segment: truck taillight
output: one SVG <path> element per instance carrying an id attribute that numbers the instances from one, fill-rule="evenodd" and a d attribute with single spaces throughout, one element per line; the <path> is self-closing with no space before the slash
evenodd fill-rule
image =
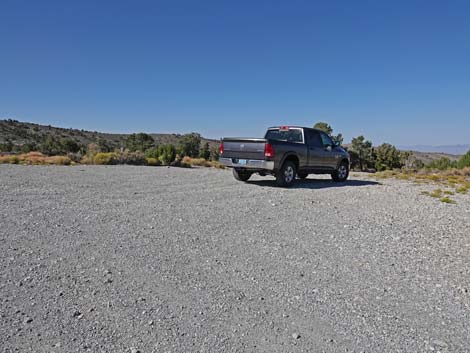
<path id="1" fill-rule="evenodd" d="M 219 154 L 222 155 L 224 151 L 224 146 L 222 141 L 219 146 Z"/>
<path id="2" fill-rule="evenodd" d="M 272 145 L 268 143 L 266 143 L 265 146 L 265 152 L 264 150 L 265 157 L 273 158 L 274 156 L 274 150 Z"/>

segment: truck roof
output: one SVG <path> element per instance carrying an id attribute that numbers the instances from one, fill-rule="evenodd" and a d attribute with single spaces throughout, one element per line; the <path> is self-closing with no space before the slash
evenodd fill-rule
<path id="1" fill-rule="evenodd" d="M 323 131 L 318 129 L 310 127 L 297 126 L 289 125 L 282 125 L 280 126 L 276 126 L 268 127 L 268 131 L 270 129 L 290 128 L 301 129 L 315 130 L 318 131 Z"/>

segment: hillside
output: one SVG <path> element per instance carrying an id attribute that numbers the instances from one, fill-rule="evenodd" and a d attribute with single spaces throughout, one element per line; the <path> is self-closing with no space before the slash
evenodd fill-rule
<path id="1" fill-rule="evenodd" d="M 426 153 L 440 153 L 446 155 L 461 155 L 465 153 L 470 150 L 470 144 L 458 144 L 454 145 L 442 145 L 438 146 L 428 145 L 421 145 L 401 146 L 397 146 L 402 150 L 409 150 Z"/>
<path id="2" fill-rule="evenodd" d="M 112 148 L 120 148 L 125 146 L 125 142 L 130 134 L 116 134 L 68 128 L 62 128 L 12 120 L 0 120 L 0 144 L 4 144 L 9 141 L 14 145 L 21 146 L 27 144 L 40 144 L 49 136 L 58 139 L 71 139 L 83 146 L 101 141 Z M 426 163 L 445 157 L 453 161 L 459 159 L 458 155 L 442 153 L 424 152 L 413 151 L 414 158 Z M 157 145 L 166 144 L 172 144 L 177 146 L 184 135 L 178 134 L 167 134 L 149 133 L 154 139 Z M 202 143 L 208 142 L 211 148 L 217 148 L 219 143 L 217 140 L 201 138 Z M 350 145 L 346 144 L 343 146 L 347 147 Z"/>
<path id="3" fill-rule="evenodd" d="M 36 123 L 21 122 L 14 120 L 0 120 L 0 144 L 5 143 L 9 141 L 15 145 L 21 145 L 34 143 L 36 144 L 41 143 L 48 135 L 57 139 L 63 138 L 71 139 L 81 145 L 85 146 L 91 143 L 95 143 L 100 140 L 104 140 L 108 145 L 117 148 L 123 147 L 129 134 L 116 134 L 57 127 L 35 124 Z M 178 145 L 179 142 L 183 135 L 179 134 L 167 134 L 149 133 L 155 140 L 157 144 L 171 144 Z M 214 147 L 218 146 L 218 141 L 204 138 L 202 138 L 202 143 L 209 142 L 210 146 Z"/>
<path id="4" fill-rule="evenodd" d="M 420 160 L 424 163 L 427 164 L 435 160 L 443 158 L 447 158 L 452 161 L 457 161 L 460 157 L 460 155 L 450 154 L 445 153 L 425 152 L 413 151 L 413 156 L 416 160 Z"/>

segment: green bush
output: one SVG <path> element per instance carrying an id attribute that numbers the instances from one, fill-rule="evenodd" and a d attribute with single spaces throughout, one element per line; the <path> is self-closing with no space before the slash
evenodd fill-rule
<path id="1" fill-rule="evenodd" d="M 384 143 L 375 149 L 375 153 L 376 157 L 375 164 L 376 170 L 379 171 L 388 170 L 401 167 L 400 158 L 400 153 L 394 146 L 390 144 Z"/>
<path id="2" fill-rule="evenodd" d="M 11 141 L 7 139 L 5 143 L 1 143 L 0 146 L 0 152 L 11 152 L 13 149 L 14 145 Z"/>
<path id="3" fill-rule="evenodd" d="M 362 135 L 352 139 L 351 145 L 348 151 L 350 153 L 351 161 L 351 167 L 354 168 L 358 167 L 362 171 L 366 169 L 374 167 L 374 155 L 371 141 L 365 139 Z"/>
<path id="4" fill-rule="evenodd" d="M 206 142 L 202 147 L 200 150 L 199 155 L 199 157 L 205 159 L 205 160 L 209 160 L 211 155 L 210 147 L 208 142 Z"/>
<path id="5" fill-rule="evenodd" d="M 146 165 L 147 161 L 144 154 L 141 152 L 129 152 L 125 152 L 119 153 L 118 158 L 118 162 L 119 164 L 138 165 Z"/>
<path id="6" fill-rule="evenodd" d="M 127 137 L 126 142 L 126 147 L 129 151 L 134 152 L 138 151 L 143 152 L 155 146 L 155 141 L 152 136 L 149 135 L 144 133 L 139 133 L 137 134 L 132 134 Z"/>
<path id="7" fill-rule="evenodd" d="M 170 144 L 163 146 L 161 146 L 162 150 L 162 153 L 159 158 L 160 158 L 161 162 L 166 165 L 170 165 L 170 163 L 174 161 L 176 157 L 176 150 L 174 146 Z"/>
<path id="8" fill-rule="evenodd" d="M 457 164 L 457 168 L 462 169 L 466 167 L 470 167 L 470 151 L 467 152 L 467 153 L 462 156 L 461 157 L 458 161 Z"/>
<path id="9" fill-rule="evenodd" d="M 447 169 L 454 168 L 456 167 L 456 163 L 455 161 L 451 161 L 449 158 L 443 157 L 442 158 L 435 160 L 429 163 L 427 166 L 430 169 L 446 170 Z"/>
<path id="10" fill-rule="evenodd" d="M 218 161 L 220 156 L 219 153 L 219 148 L 214 146 L 210 148 L 210 159 L 213 161 Z"/>
<path id="11" fill-rule="evenodd" d="M 145 156 L 146 158 L 159 159 L 162 153 L 162 151 L 159 147 L 155 147 L 155 148 L 148 149 L 145 153 Z"/>
<path id="12" fill-rule="evenodd" d="M 337 136 L 333 135 L 333 129 L 328 123 L 324 122 L 318 122 L 312 127 L 315 129 L 321 130 L 328 134 L 332 139 L 334 142 L 340 145 L 342 144 L 344 139 L 342 134 L 340 132 Z"/>
<path id="13" fill-rule="evenodd" d="M 182 158 L 183 157 L 188 156 L 193 158 L 198 157 L 200 148 L 201 141 L 201 137 L 199 134 L 195 133 L 190 133 L 192 134 L 187 134 L 182 137 L 179 145 L 178 152 Z"/>

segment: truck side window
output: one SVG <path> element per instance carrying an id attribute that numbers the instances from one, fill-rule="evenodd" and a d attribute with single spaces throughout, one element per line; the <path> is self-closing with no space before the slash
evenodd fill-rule
<path id="1" fill-rule="evenodd" d="M 330 137 L 326 134 L 322 132 L 320 132 L 322 142 L 324 147 L 329 146 L 333 147 L 334 145 L 334 144 Z"/>
<path id="2" fill-rule="evenodd" d="M 290 129 L 287 141 L 290 142 L 302 142 L 303 140 L 302 135 L 302 131 L 299 129 Z"/>
<path id="3" fill-rule="evenodd" d="M 319 133 L 317 131 L 311 130 L 307 130 L 307 136 L 308 145 L 314 147 L 323 148 L 323 143 Z"/>

